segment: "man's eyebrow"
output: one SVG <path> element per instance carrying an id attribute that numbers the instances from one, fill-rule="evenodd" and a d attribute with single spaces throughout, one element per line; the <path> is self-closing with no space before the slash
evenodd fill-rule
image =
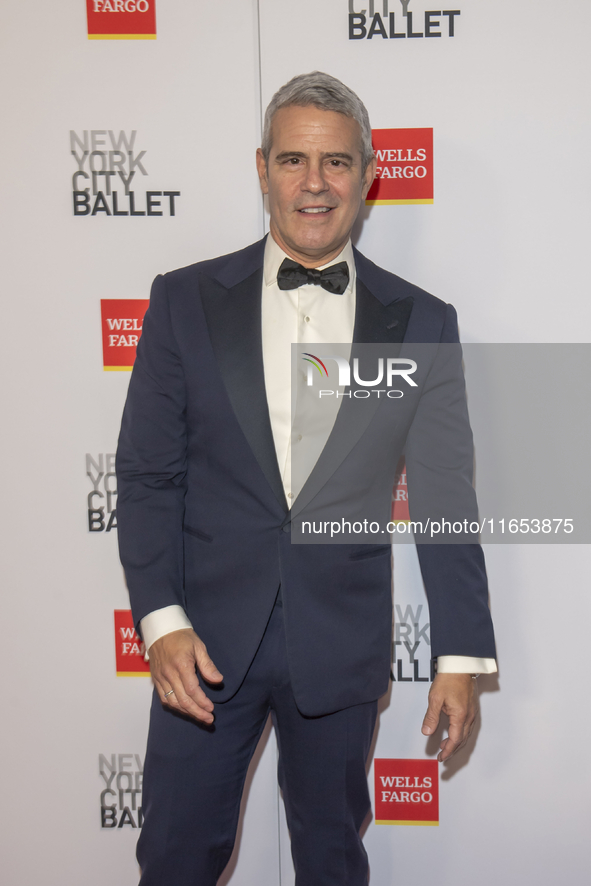
<path id="1" fill-rule="evenodd" d="M 349 153 L 343 152 L 325 152 L 320 155 L 324 159 L 339 159 L 348 160 L 349 162 L 353 162 L 353 157 Z M 278 162 L 291 157 L 296 157 L 305 158 L 308 156 L 305 152 L 297 151 L 284 151 L 275 156 L 275 161 Z"/>
<path id="2" fill-rule="evenodd" d="M 284 151 L 280 153 L 275 157 L 275 161 L 280 161 L 292 157 L 301 157 L 303 158 L 307 156 L 304 152 L 294 151 Z"/>

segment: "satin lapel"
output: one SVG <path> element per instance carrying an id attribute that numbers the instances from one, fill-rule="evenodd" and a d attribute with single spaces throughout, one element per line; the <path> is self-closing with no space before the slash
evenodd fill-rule
<path id="1" fill-rule="evenodd" d="M 377 396 L 366 399 L 344 398 L 331 434 L 313 470 L 293 505 L 292 516 L 299 514 L 326 483 L 367 429 L 380 402 Z M 385 304 L 373 295 L 358 276 L 356 284 L 356 309 L 351 364 L 356 354 L 355 344 L 378 343 L 396 344 L 403 342 L 414 302 L 412 297 Z"/>
<path id="2" fill-rule="evenodd" d="M 261 329 L 261 307 L 262 267 L 249 277 L 229 289 L 224 288 L 219 282 L 204 276 L 200 277 L 200 290 L 211 342 L 219 369 L 234 412 L 247 441 L 276 497 L 287 512 L 287 505 L 277 461 L 265 390 Z"/>
<path id="3" fill-rule="evenodd" d="M 414 301 L 412 296 L 385 304 L 375 297 L 361 280 L 357 279 L 356 288 L 356 313 L 353 343 L 403 343 Z"/>

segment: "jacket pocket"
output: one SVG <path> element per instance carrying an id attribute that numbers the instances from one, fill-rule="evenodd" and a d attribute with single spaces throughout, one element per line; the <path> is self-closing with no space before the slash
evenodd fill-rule
<path id="1" fill-rule="evenodd" d="M 185 524 L 183 527 L 183 531 L 188 534 L 202 541 L 209 543 L 213 543 L 213 537 L 197 529 Z"/>

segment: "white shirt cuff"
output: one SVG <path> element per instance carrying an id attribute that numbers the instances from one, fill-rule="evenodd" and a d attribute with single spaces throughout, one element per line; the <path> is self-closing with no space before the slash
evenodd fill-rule
<path id="1" fill-rule="evenodd" d="M 140 628 L 146 651 L 145 658 L 148 661 L 148 651 L 152 644 L 161 637 L 177 630 L 192 628 L 192 625 L 185 612 L 181 606 L 173 604 L 151 612 L 140 620 Z"/>
<path id="2" fill-rule="evenodd" d="M 437 657 L 437 673 L 452 673 L 491 674 L 497 672 L 497 665 L 495 659 L 470 657 L 465 656 L 445 655 Z"/>

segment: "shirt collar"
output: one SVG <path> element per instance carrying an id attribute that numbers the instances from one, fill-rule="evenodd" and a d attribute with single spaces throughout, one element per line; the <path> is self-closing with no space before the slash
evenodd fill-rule
<path id="1" fill-rule="evenodd" d="M 266 240 L 264 256 L 264 281 L 266 288 L 276 284 L 278 271 L 281 264 L 285 258 L 289 258 L 273 238 L 270 233 Z M 349 282 L 347 288 L 343 294 L 350 294 L 354 289 L 356 273 L 355 264 L 351 240 L 349 239 L 340 254 L 331 261 L 324 265 L 319 266 L 319 270 L 342 261 L 346 261 L 349 269 Z"/>

